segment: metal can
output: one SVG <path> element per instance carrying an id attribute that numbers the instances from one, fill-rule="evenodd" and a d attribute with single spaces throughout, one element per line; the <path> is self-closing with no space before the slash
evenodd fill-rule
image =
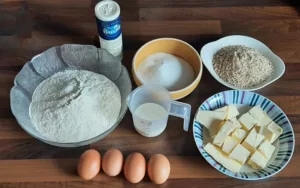
<path id="1" fill-rule="evenodd" d="M 115 2 L 111 0 L 103 0 L 105 1 L 100 1 L 95 7 L 95 12 L 97 23 L 99 37 L 100 45 L 101 48 L 106 50 L 113 55 L 121 59 L 122 59 L 122 51 L 123 47 L 122 36 L 121 24 L 120 15 L 120 6 Z"/>

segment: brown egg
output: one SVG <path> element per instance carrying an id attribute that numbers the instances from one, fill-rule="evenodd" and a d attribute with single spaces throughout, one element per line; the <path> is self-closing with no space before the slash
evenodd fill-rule
<path id="1" fill-rule="evenodd" d="M 122 171 L 123 161 L 123 156 L 119 149 L 109 149 L 104 155 L 102 161 L 102 168 L 105 173 L 110 176 L 116 176 Z"/>
<path id="2" fill-rule="evenodd" d="M 101 164 L 101 157 L 99 152 L 93 149 L 89 149 L 82 154 L 78 163 L 77 169 L 79 176 L 86 180 L 89 180 L 93 178 L 99 173 Z"/>
<path id="3" fill-rule="evenodd" d="M 168 178 L 170 173 L 170 164 L 168 158 L 161 154 L 157 154 L 152 156 L 151 157 L 147 166 L 147 171 L 150 178 L 153 182 L 157 184 L 161 184 L 165 182 Z"/>
<path id="4" fill-rule="evenodd" d="M 131 154 L 126 158 L 124 168 L 124 174 L 127 180 L 132 183 L 137 183 L 141 181 L 145 175 L 146 171 L 146 161 L 143 155 L 139 153 L 136 152 Z"/>

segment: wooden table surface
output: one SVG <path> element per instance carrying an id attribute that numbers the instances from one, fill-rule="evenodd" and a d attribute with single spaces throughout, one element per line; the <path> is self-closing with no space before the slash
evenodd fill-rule
<path id="1" fill-rule="evenodd" d="M 0 154 L 0 187 L 52 187 L 154 187 L 147 176 L 140 184 L 131 184 L 121 175 L 112 178 L 107 176 L 102 172 L 92 181 L 84 181 L 76 175 L 76 162 L 81 153 L 89 148 L 95 148 L 103 154 L 108 149 L 114 147 L 119 148 L 126 157 L 131 152 L 139 151 L 148 158 L 151 154 L 161 153 L 168 156 L 171 164 L 171 173 L 168 181 L 159 187 L 265 187 L 280 188 L 286 185 L 290 187 L 300 187 L 300 144 L 296 142 L 295 152 L 292 159 L 286 168 L 274 177 L 264 180 L 251 182 L 233 179 L 222 174 L 210 166 L 199 153 L 193 140 L 192 129 L 187 132 L 183 132 L 181 119 L 171 117 L 164 133 L 154 138 L 144 138 L 134 130 L 129 111 L 117 128 L 108 136 L 102 140 L 89 146 L 77 148 L 58 148 L 43 143 L 31 137 L 20 128 L 10 110 L 9 94 L 14 78 L 23 65 L 35 55 L 51 47 L 68 43 L 99 45 L 93 8 L 97 1 L 92 0 L 0 0 Z M 257 92 L 271 99 L 283 109 L 290 119 L 295 132 L 296 140 L 300 138 L 300 11 L 299 2 L 283 0 L 163 0 L 118 0 L 121 8 L 124 48 L 124 58 L 122 62 L 130 71 L 131 61 L 136 50 L 147 41 L 160 37 L 174 37 L 185 40 L 191 44 L 199 51 L 204 44 L 228 35 L 237 34 L 251 36 L 263 42 L 282 58 L 286 65 L 286 72 L 282 78 L 271 85 Z M 180 101 L 192 104 L 192 119 L 200 104 L 211 95 L 229 89 L 219 84 L 204 68 L 202 80 L 194 92 Z"/>

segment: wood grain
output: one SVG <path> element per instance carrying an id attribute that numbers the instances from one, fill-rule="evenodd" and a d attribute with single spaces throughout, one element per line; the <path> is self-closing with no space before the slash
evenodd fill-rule
<path id="1" fill-rule="evenodd" d="M 134 129 L 130 112 L 128 112 L 117 128 L 109 135 L 100 141 L 87 146 L 76 148 L 59 148 L 45 144 L 27 134 L 18 124 L 11 112 L 9 94 L 14 78 L 24 64 L 34 56 L 52 47 L 68 43 L 83 44 L 90 44 L 100 47 L 94 13 L 94 6 L 100 0 L 1 0 L 0 5 L 0 116 L 0 187 L 11 188 L 48 188 L 56 187 L 60 188 L 99 187 L 156 187 L 147 176 L 138 184 L 132 184 L 125 180 L 122 174 L 114 178 L 106 176 L 102 171 L 93 181 L 84 181 L 76 175 L 76 163 L 80 155 L 88 148 L 95 148 L 103 155 L 105 151 L 111 148 L 119 148 L 125 156 L 136 151 L 143 153 L 148 160 L 152 154 L 161 153 L 167 155 L 171 163 L 171 172 L 169 180 L 164 184 L 157 187 L 234 187 L 280 188 L 286 186 L 293 188 L 300 187 L 300 171 L 299 167 L 300 155 L 300 143 L 296 141 L 293 158 L 285 169 L 275 176 L 266 180 L 249 182 L 232 179 L 220 173 L 209 165 L 200 154 L 194 142 L 191 127 L 187 133 L 182 130 L 182 120 L 174 117 L 169 117 L 167 129 L 159 136 L 154 138 L 146 138 L 138 134 Z M 300 18 L 300 1 L 286 0 L 187 0 L 117 0 L 121 7 L 121 13 L 124 47 L 124 56 L 122 63 L 130 70 L 133 56 L 139 47 L 150 40 L 161 37 L 173 37 L 188 41 L 198 52 L 207 43 L 228 35 L 237 34 L 251 36 L 263 42 L 286 63 L 286 72 L 280 80 L 256 92 L 273 100 L 287 115 L 292 123 L 295 134 L 296 140 L 300 140 Z M 202 101 L 214 94 L 229 89 L 220 84 L 204 69 L 201 81 L 195 91 L 180 101 L 192 104 L 192 119 Z"/>
<path id="2" fill-rule="evenodd" d="M 157 35 L 159 32 L 159 35 L 191 35 L 200 34 L 198 35 L 205 34 L 221 34 L 222 32 L 221 25 L 220 21 L 209 20 L 205 21 L 171 21 L 167 24 L 164 22 L 155 21 L 147 22 L 148 21 L 142 22 L 126 22 L 122 25 L 123 29 L 124 35 L 137 35 L 141 36 L 146 35 Z M 184 28 L 190 28 L 188 29 L 182 29 Z"/>
<path id="3" fill-rule="evenodd" d="M 190 0 L 186 1 L 176 0 L 163 0 L 165 1 L 157 0 L 127 0 L 125 1 L 119 0 L 116 1 L 124 8 L 131 7 L 137 8 L 152 7 L 175 7 L 179 8 L 184 7 L 224 7 L 245 6 L 284 6 L 282 5 L 289 6 L 298 6 L 300 5 L 298 1 L 288 0 L 255 0 L 251 1 L 247 0 L 229 0 L 225 1 L 221 0 Z M 94 6 L 100 0 L 92 0 L 92 6 Z"/>
<path id="4" fill-rule="evenodd" d="M 296 8 L 287 6 L 281 6 L 277 7 L 208 7 L 210 8 L 204 7 L 180 8 L 141 8 L 139 12 L 140 20 L 164 20 L 162 21 L 171 20 L 231 20 L 229 21 L 237 20 L 244 21 L 242 20 L 257 19 L 271 20 L 276 19 L 295 19 L 299 18 L 299 14 Z"/>
<path id="5" fill-rule="evenodd" d="M 43 181 L 52 182 L 63 181 L 67 182 L 72 181 L 79 181 L 82 179 L 77 175 L 76 168 L 78 159 L 46 159 L 42 160 L 41 159 L 37 160 L 4 160 L 0 161 L 1 168 L 0 175 L 2 178 L 0 182 L 39 182 Z M 201 156 L 195 157 L 188 157 L 168 156 L 168 158 L 172 167 L 169 179 L 206 179 L 231 179 L 231 178 L 217 171 L 208 164 Z M 300 158 L 296 156 L 292 160 L 289 165 L 290 167 L 288 171 L 284 170 L 279 174 L 275 176 L 278 178 L 282 178 L 286 177 L 291 178 L 300 178 L 300 170 L 297 166 L 297 160 L 300 160 Z M 107 176 L 101 171 L 92 181 L 119 181 L 123 182 L 124 179 L 122 174 L 115 178 Z M 15 168 L 19 168 L 21 170 L 16 171 Z"/>

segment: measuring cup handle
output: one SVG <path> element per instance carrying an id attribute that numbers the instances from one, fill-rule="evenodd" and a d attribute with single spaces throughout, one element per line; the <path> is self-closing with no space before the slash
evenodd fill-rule
<path id="1" fill-rule="evenodd" d="M 183 103 L 176 101 L 172 101 L 171 104 L 171 108 L 169 114 L 173 116 L 179 117 L 184 119 L 184 123 L 183 127 L 184 131 L 188 131 L 190 119 L 191 111 L 191 105 L 184 103 Z"/>

